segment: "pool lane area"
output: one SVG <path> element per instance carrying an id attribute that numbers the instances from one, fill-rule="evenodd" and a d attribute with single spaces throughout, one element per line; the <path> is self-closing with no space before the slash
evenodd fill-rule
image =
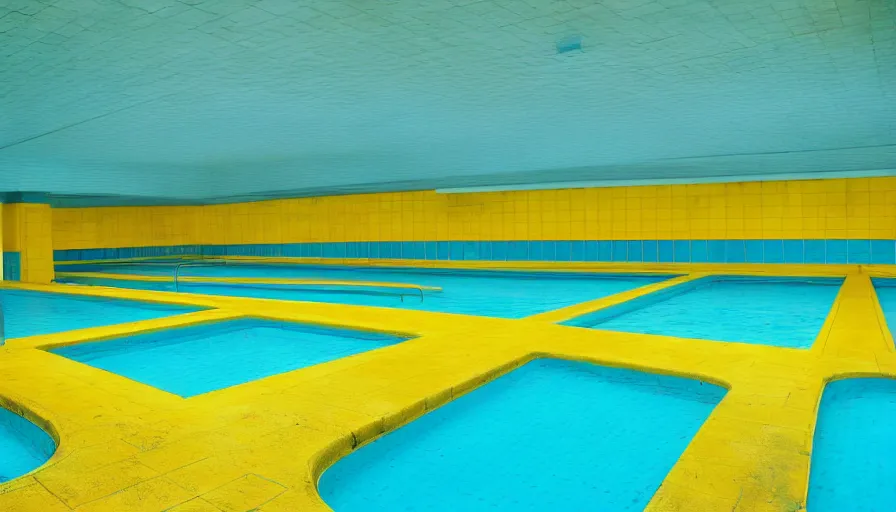
<path id="1" fill-rule="evenodd" d="M 896 438 L 893 434 L 893 426 L 896 421 L 896 380 L 881 378 L 857 378 L 833 381 L 825 387 L 819 409 L 812 453 L 808 509 L 813 512 L 838 512 L 847 511 L 882 512 L 894 510 L 896 506 L 896 457 Z"/>
<path id="2" fill-rule="evenodd" d="M 7 284 L 4 290 L 25 296 L 79 299 L 95 308 L 71 304 L 50 310 L 67 313 L 50 322 L 40 309 L 19 310 L 14 321 L 58 327 L 62 336 L 10 339 L 0 350 L 0 401 L 38 412 L 60 444 L 46 444 L 35 424 L 18 422 L 17 433 L 32 428 L 30 436 L 0 435 L 0 455 L 21 462 L 13 469 L 0 468 L 0 510 L 253 510 L 293 512 L 404 510 L 538 511 L 805 510 L 880 510 L 893 499 L 873 488 L 844 489 L 844 467 L 877 487 L 893 479 L 886 464 L 857 467 L 879 455 L 855 445 L 867 437 L 886 455 L 890 440 L 875 441 L 889 424 L 889 397 L 860 405 L 873 394 L 866 389 L 837 397 L 836 378 L 867 374 L 896 379 L 896 353 L 879 318 L 894 313 L 891 281 L 868 276 L 878 269 L 799 268 L 806 277 L 782 276 L 782 268 L 739 268 L 723 273 L 663 264 L 626 273 L 611 265 L 542 272 L 531 269 L 360 267 L 288 264 L 194 262 L 179 269 L 178 293 L 172 293 L 175 260 L 158 263 L 75 265 L 81 276 L 62 264 L 59 279 L 113 287 Z M 341 305 L 382 305 L 392 310 L 350 308 Z M 134 328 L 121 322 L 153 318 Z M 864 476 L 863 471 L 880 471 L 883 480 Z M 287 299 L 279 302 L 240 299 L 255 297 Z M 835 379 L 821 401 L 824 381 Z M 128 315 L 108 305 L 137 309 Z"/>
<path id="3" fill-rule="evenodd" d="M 408 338 L 384 334 L 253 319 L 243 319 L 185 327 L 95 342 L 77 344 L 51 349 L 52 353 L 149 385 L 185 398 L 249 382 L 266 377 L 334 360 L 401 342 Z"/>
<path id="4" fill-rule="evenodd" d="M 568 321 L 567 325 L 614 331 L 765 345 L 790 348 L 810 348 L 819 334 L 839 292 L 843 280 L 839 278 L 788 278 L 713 276 L 688 282 Z"/>
<path id="5" fill-rule="evenodd" d="M 63 293 L 51 293 L 4 288 L 0 288 L 0 304 L 2 304 L 5 322 L 5 334 L 7 338 L 15 338 L 51 334 L 78 329 L 160 318 L 168 316 L 198 311 L 203 308 L 153 302 L 147 302 Z"/>
<path id="6" fill-rule="evenodd" d="M 233 263 L 228 265 L 184 266 L 179 271 L 178 291 L 192 293 L 374 306 L 508 318 L 520 318 L 604 297 L 662 281 L 674 276 L 659 274 L 581 273 L 393 268 L 320 266 L 302 265 L 265 265 Z M 60 265 L 58 282 L 172 291 L 175 266 L 169 263 L 156 264 Z M 387 288 L 373 284 L 364 286 L 279 284 L 242 284 L 198 282 L 192 280 L 204 278 L 299 279 L 342 282 L 401 284 L 423 288 Z M 103 273 L 167 278 L 164 282 L 102 279 Z M 89 277 L 74 275 L 73 271 L 91 273 Z"/>
<path id="7" fill-rule="evenodd" d="M 54 440 L 42 429 L 27 419 L 5 408 L 0 403 L 0 484 L 25 474 L 37 468 L 46 462 L 54 454 L 56 447 Z"/>
<path id="8" fill-rule="evenodd" d="M 322 498 L 336 512 L 356 512 L 376 510 L 436 511 L 511 511 L 580 510 L 641 511 L 725 392 L 723 388 L 698 381 L 555 359 L 537 359 L 352 452 L 323 473 L 318 486 Z"/>

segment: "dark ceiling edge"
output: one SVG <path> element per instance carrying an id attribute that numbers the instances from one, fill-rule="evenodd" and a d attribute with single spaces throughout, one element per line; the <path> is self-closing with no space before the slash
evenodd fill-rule
<path id="1" fill-rule="evenodd" d="M 660 185 L 669 180 L 688 180 L 689 177 L 668 175 L 664 178 L 618 179 L 600 180 L 598 185 L 588 185 L 596 182 L 591 174 L 594 168 L 570 168 L 562 171 L 563 178 L 549 180 L 541 173 L 537 176 L 528 173 L 452 178 L 450 187 L 447 187 L 444 179 L 393 181 L 340 186 L 259 192 L 242 195 L 220 196 L 201 199 L 185 199 L 155 196 L 140 196 L 64 194 L 41 192 L 10 192 L 0 193 L 0 203 L 33 203 L 48 204 L 56 208 L 176 206 L 198 206 L 258 202 L 270 200 L 380 193 L 446 190 L 480 189 L 487 192 L 489 188 L 516 187 L 520 190 L 534 190 L 543 184 L 546 189 L 625 186 L 634 184 L 641 185 Z M 766 174 L 701 176 L 700 180 L 690 177 L 689 183 L 716 183 L 744 181 L 794 179 L 808 180 L 854 176 L 859 177 L 886 175 L 896 175 L 896 170 L 891 169 L 884 171 L 857 170 L 838 172 L 803 173 L 786 175 L 770 175 Z"/>

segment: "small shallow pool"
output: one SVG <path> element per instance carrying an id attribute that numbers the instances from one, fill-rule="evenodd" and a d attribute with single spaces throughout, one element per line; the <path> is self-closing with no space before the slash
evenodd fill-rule
<path id="1" fill-rule="evenodd" d="M 377 510 L 431 511 L 519 511 L 586 510 L 642 511 L 726 390 L 697 381 L 555 359 L 538 359 L 441 407 L 342 458 L 323 474 L 318 485 L 321 497 L 337 512 L 353 512 Z"/>
<path id="2" fill-rule="evenodd" d="M 406 339 L 384 334 L 253 319 L 243 319 L 185 327 L 97 342 L 78 344 L 52 349 L 53 353 L 102 369 L 183 397 L 188 397 L 329 361 L 397 343 Z"/>
<path id="3" fill-rule="evenodd" d="M 52 438 L 38 426 L 26 419 L 0 406 L 0 483 L 10 480 L 30 472 L 45 463 L 55 451 L 56 447 Z"/>
<path id="4" fill-rule="evenodd" d="M 767 345 L 794 348 L 809 348 L 818 335 L 832 307 L 843 280 L 839 278 L 790 278 L 738 277 L 731 276 L 695 280 L 566 322 L 569 325 L 616 331 Z"/>
<path id="5" fill-rule="evenodd" d="M 861 511 L 888 512 L 896 509 L 896 436 L 893 429 L 896 424 L 896 380 L 881 378 L 857 378 L 831 382 L 825 388 L 819 409 L 811 460 L 808 508 L 811 512 L 830 512 Z"/>
<path id="6" fill-rule="evenodd" d="M 5 321 L 5 334 L 7 338 L 14 338 L 55 333 L 64 331 L 151 319 L 196 311 L 201 308 L 193 307 L 68 294 L 50 293 L 9 289 L 0 289 L 0 304 L 2 304 Z"/>
<path id="7" fill-rule="evenodd" d="M 880 306 L 882 310 L 888 327 L 892 334 L 896 334 L 896 279 L 892 278 L 874 278 L 873 282 Z"/>
<path id="8" fill-rule="evenodd" d="M 669 275 L 570 273 L 359 267 L 314 266 L 308 265 L 263 265 L 238 263 L 218 266 L 182 267 L 181 276 L 311 279 L 397 283 L 442 288 L 439 292 L 425 291 L 422 302 L 415 290 L 389 290 L 373 287 L 318 289 L 294 286 L 204 284 L 181 282 L 179 288 L 183 292 L 377 306 L 511 318 L 519 318 L 607 296 L 668 279 Z M 173 277 L 174 264 L 111 264 L 107 265 L 58 265 L 58 271 L 94 272 Z M 63 282 L 173 291 L 173 284 L 164 282 L 146 282 L 66 276 L 58 279 Z"/>

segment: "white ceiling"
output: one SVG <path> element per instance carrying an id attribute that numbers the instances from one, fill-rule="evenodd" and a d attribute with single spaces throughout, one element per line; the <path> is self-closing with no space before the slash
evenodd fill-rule
<path id="1" fill-rule="evenodd" d="M 5 0 L 0 3 L 0 190 L 192 199 L 259 194 L 295 194 L 540 182 L 886 170 L 896 173 L 896 0 L 221 0 Z M 584 50 L 557 54 L 556 42 L 581 35 Z"/>

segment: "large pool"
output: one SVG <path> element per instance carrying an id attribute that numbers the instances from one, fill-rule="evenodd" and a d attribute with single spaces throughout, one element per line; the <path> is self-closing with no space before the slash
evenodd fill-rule
<path id="1" fill-rule="evenodd" d="M 325 472 L 318 483 L 321 496 L 336 512 L 355 512 L 377 510 L 430 511 L 515 511 L 583 510 L 642 511 L 672 467 L 726 391 L 719 387 L 691 380 L 555 359 L 538 359 L 435 410 L 343 458 Z"/>
<path id="2" fill-rule="evenodd" d="M 254 319 L 244 319 L 185 327 L 103 341 L 78 344 L 52 349 L 53 353 L 144 383 L 183 397 L 188 397 L 325 362 L 396 343 L 406 339 L 391 335 Z"/>
<path id="3" fill-rule="evenodd" d="M 52 456 L 56 447 L 52 438 L 40 428 L 26 419 L 0 406 L 0 483 L 7 481 L 27 473 L 42 465 Z"/>
<path id="4" fill-rule="evenodd" d="M 82 328 L 95 327 L 157 318 L 195 311 L 200 308 L 183 306 L 66 294 L 49 293 L 8 289 L 0 289 L 0 304 L 2 304 L 5 322 L 5 335 L 9 338 L 48 334 Z"/>
<path id="5" fill-rule="evenodd" d="M 264 265 L 233 264 L 222 266 L 182 267 L 182 276 L 293 278 L 400 283 L 442 288 L 440 292 L 425 291 L 423 301 L 414 290 L 389 290 L 373 287 L 360 287 L 352 291 L 341 288 L 311 290 L 307 287 L 258 285 L 216 285 L 180 282 L 179 290 L 185 292 L 379 306 L 511 318 L 519 318 L 615 294 L 669 278 L 665 275 L 647 275 L 449 270 L 428 269 L 314 266 L 304 265 Z M 174 264 L 124 264 L 120 265 L 59 265 L 58 271 L 80 271 L 163 276 L 171 277 L 174 273 Z M 165 290 L 173 289 L 172 283 L 105 280 L 79 277 L 60 279 L 69 282 Z"/>
<path id="6" fill-rule="evenodd" d="M 835 381 L 826 385 L 819 410 L 812 451 L 808 508 L 812 512 L 876 511 L 885 512 L 896 510 L 896 436 L 893 431 L 896 420 L 896 380 L 880 378 L 861 378 Z"/>
<path id="7" fill-rule="evenodd" d="M 606 330 L 769 345 L 794 348 L 809 348 L 818 335 L 832 307 L 843 280 L 839 278 L 804 279 L 800 278 L 721 277 L 701 279 L 670 288 L 567 322 L 567 324 Z"/>

